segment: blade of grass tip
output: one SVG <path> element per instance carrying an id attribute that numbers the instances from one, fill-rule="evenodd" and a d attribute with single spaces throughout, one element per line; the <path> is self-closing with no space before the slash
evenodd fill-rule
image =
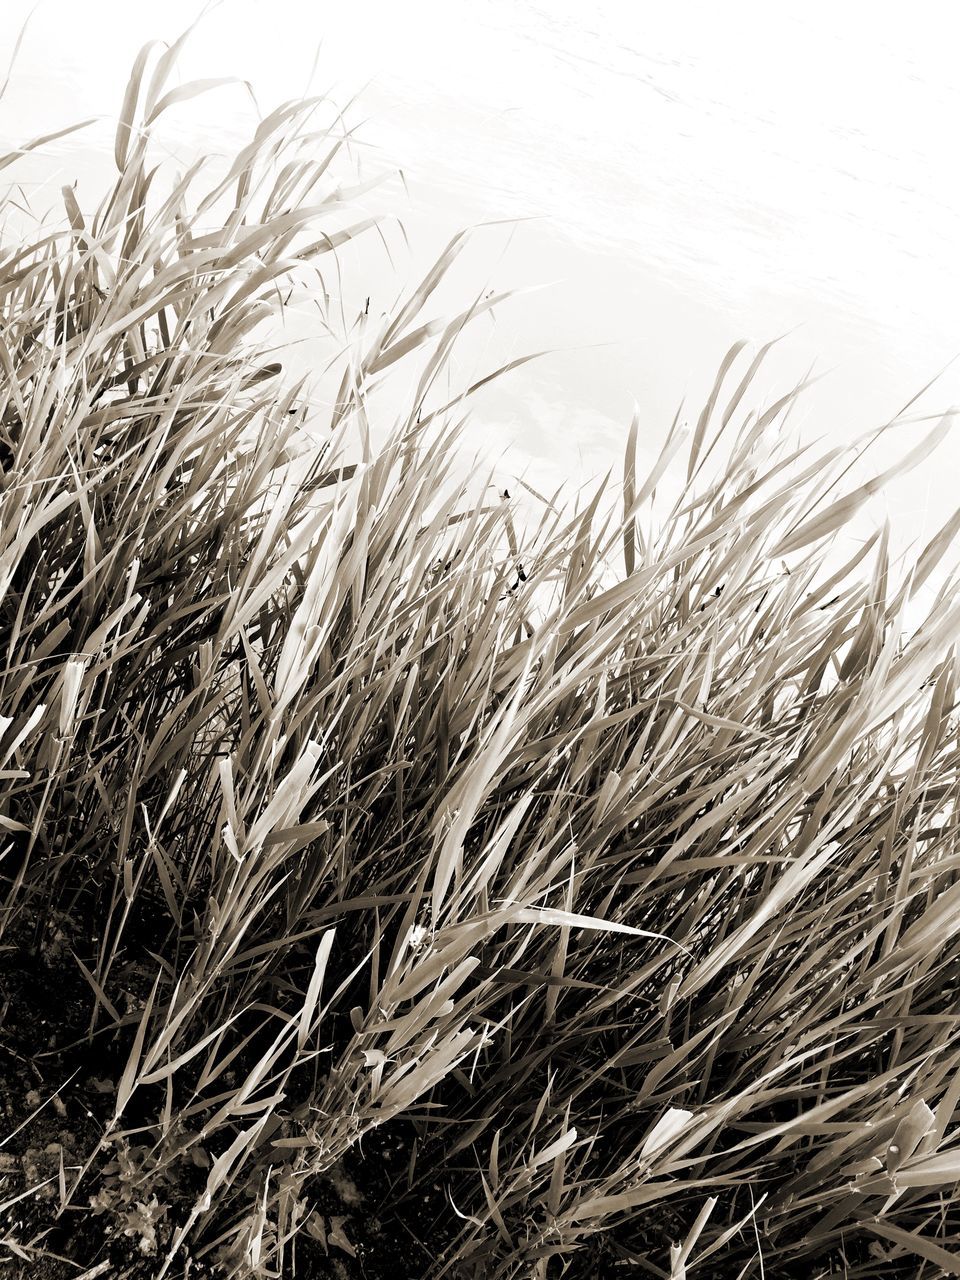
<path id="1" fill-rule="evenodd" d="M 670 436 L 664 445 L 652 469 L 646 478 L 634 502 L 631 515 L 635 516 L 644 503 L 654 494 L 664 474 L 672 461 L 689 437 L 689 430 L 682 426 L 679 430 L 671 429 Z"/>
<path id="2" fill-rule="evenodd" d="M 623 550 L 625 571 L 628 576 L 634 572 L 636 561 L 636 529 L 632 513 L 636 495 L 636 456 L 639 425 L 639 405 L 635 403 L 625 449 L 623 476 Z"/>
<path id="3" fill-rule="evenodd" d="M 169 91 L 161 98 L 145 120 L 145 127 L 152 125 L 160 115 L 171 107 L 194 98 L 219 87 L 235 84 L 240 84 L 252 89 L 248 82 L 238 77 L 219 77 L 193 80 Z"/>
<path id="4" fill-rule="evenodd" d="M 48 143 L 69 135 L 98 122 L 98 117 L 91 117 L 81 122 L 35 138 L 22 146 L 0 157 L 0 170 L 4 169 L 24 155 Z"/>
<path id="5" fill-rule="evenodd" d="M 0 759 L 0 768 L 4 768 L 20 747 L 27 739 L 43 718 L 47 709 L 45 704 L 38 704 L 33 709 L 26 722 L 13 739 L 4 749 Z"/>
<path id="6" fill-rule="evenodd" d="M 681 422 L 683 412 L 685 405 L 685 401 L 681 400 L 676 410 L 670 427 L 668 431 L 664 447 L 670 443 L 678 429 L 683 429 Z"/>
<path id="7" fill-rule="evenodd" d="M 908 584 L 910 599 L 921 589 L 960 534 L 960 507 L 929 542 L 922 553 Z"/>
<path id="8" fill-rule="evenodd" d="M 427 362 L 411 402 L 415 408 L 410 414 L 411 423 L 422 406 L 426 396 L 434 381 L 449 364 L 450 354 L 460 335 L 467 325 L 499 303 L 526 293 L 535 292 L 544 286 L 532 286 L 522 289 L 508 290 L 490 297 L 478 296 L 471 305 L 447 324 L 440 339 Z"/>
<path id="9" fill-rule="evenodd" d="M 748 457 L 767 429 L 782 412 L 784 414 L 781 430 L 785 427 L 790 415 L 804 392 L 824 378 L 825 373 L 812 377 L 813 364 L 806 376 L 759 415 L 755 423 L 739 437 L 730 461 L 731 469 L 741 465 Z M 818 442 L 814 441 L 800 452 L 807 452 Z"/>
<path id="10" fill-rule="evenodd" d="M 577 1131 L 575 1127 L 570 1127 L 558 1138 L 541 1150 L 532 1152 L 527 1163 L 529 1168 L 532 1169 L 557 1158 L 567 1151 L 577 1140 Z"/>
<path id="11" fill-rule="evenodd" d="M 414 292 L 382 334 L 378 344 L 381 350 L 387 348 L 393 340 L 422 309 L 423 305 L 436 289 L 456 258 L 461 252 L 470 233 L 469 229 L 464 229 L 453 236 Z"/>
<path id="12" fill-rule="evenodd" d="M 671 1106 L 655 1123 L 643 1141 L 639 1153 L 641 1158 L 649 1157 L 674 1141 L 694 1117 L 694 1113 L 681 1108 Z"/>
<path id="13" fill-rule="evenodd" d="M 748 369 L 727 405 L 721 419 L 720 429 L 715 433 L 708 447 L 699 462 L 698 470 L 704 465 L 710 456 L 737 409 L 767 354 L 774 345 L 788 335 L 789 333 L 780 335 L 762 346 L 755 356 Z"/>
<path id="14" fill-rule="evenodd" d="M 442 417 L 451 410 L 455 408 L 485 385 L 530 362 L 556 353 L 558 349 L 544 349 L 512 360 L 472 383 L 462 392 L 442 406 L 421 417 L 420 426 L 425 427 L 438 417 Z"/>
<path id="15" fill-rule="evenodd" d="M 721 363 L 713 388 L 699 418 L 690 447 L 687 475 L 687 484 L 691 482 L 698 468 L 699 457 L 708 424 L 715 408 L 723 383 L 729 370 L 739 355 L 748 344 L 746 340 L 739 340 L 729 350 Z"/>
<path id="16" fill-rule="evenodd" d="M 955 410 L 951 409 L 942 416 L 936 428 L 897 463 L 832 504 L 820 514 L 793 528 L 770 554 L 775 558 L 794 552 L 837 531 L 874 495 L 886 484 L 922 464 L 946 438 L 950 431 Z"/>
<path id="17" fill-rule="evenodd" d="M 426 302 L 446 276 L 452 264 L 462 251 L 470 235 L 477 230 L 504 225 L 514 226 L 525 219 L 496 219 L 479 223 L 458 232 L 451 239 L 410 297 L 380 336 L 379 345 L 381 350 L 389 346 L 393 341 L 422 309 Z"/>
<path id="18" fill-rule="evenodd" d="M 8 88 L 12 73 L 28 26 L 39 5 L 39 1 L 32 7 L 21 26 L 13 48 L 6 75 L 0 90 L 0 100 L 4 96 Z"/>
<path id="19" fill-rule="evenodd" d="M 186 42 L 204 16 L 202 12 L 166 50 L 157 61 L 145 96 L 144 107 L 144 114 L 147 118 L 153 113 L 164 87 Z"/>
<path id="20" fill-rule="evenodd" d="M 718 1197 L 708 1197 L 696 1219 L 690 1229 L 681 1248 L 674 1245 L 671 1250 L 672 1271 L 676 1271 L 680 1275 L 684 1274 L 684 1268 L 705 1226 L 718 1202 Z M 676 1248 L 676 1257 L 673 1256 L 673 1248 Z"/>
<path id="21" fill-rule="evenodd" d="M 667 942 L 684 951 L 688 950 L 684 945 L 665 935 L 597 917 L 545 907 L 526 907 L 518 910 L 512 918 L 522 923 L 542 924 L 617 933 Z"/>
<path id="22" fill-rule="evenodd" d="M 819 497 L 818 502 L 823 501 L 842 481 L 849 472 L 865 455 L 875 442 L 902 419 L 904 413 L 928 390 L 936 383 L 959 357 L 955 356 L 928 383 L 912 396 L 895 416 L 879 428 L 866 432 L 866 443 L 856 452 L 847 465 L 835 478 Z M 915 420 L 921 422 L 926 421 L 930 418 L 925 416 Z M 955 408 L 948 411 L 948 413 L 957 413 Z"/>
<path id="23" fill-rule="evenodd" d="M 511 295 L 509 290 L 490 297 L 479 297 L 473 305 L 451 321 L 441 318 L 426 322 L 388 347 L 377 344 L 363 362 L 363 374 L 369 376 L 378 373 L 422 345 L 428 338 L 440 333 L 452 332 L 455 326 L 463 326 L 466 322 L 508 299 Z"/>
<path id="24" fill-rule="evenodd" d="M 317 948 L 314 968 L 299 1018 L 297 1043 L 300 1053 L 304 1050 L 310 1031 L 312 1019 L 320 997 L 323 981 L 332 947 L 336 930 L 333 926 L 325 931 Z"/>
<path id="25" fill-rule="evenodd" d="M 115 137 L 114 156 L 117 169 L 122 173 L 125 167 L 144 70 L 151 53 L 162 42 L 154 40 L 147 43 L 140 50 L 134 63 L 125 91 L 120 113 Z"/>

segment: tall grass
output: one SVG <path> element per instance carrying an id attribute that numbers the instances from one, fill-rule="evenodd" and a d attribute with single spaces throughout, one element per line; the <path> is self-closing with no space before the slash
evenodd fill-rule
<path id="1" fill-rule="evenodd" d="M 733 349 L 691 434 L 676 424 L 650 477 L 637 474 L 639 423 L 628 434 L 621 485 L 542 501 L 540 518 L 520 522 L 507 496 L 476 502 L 459 466 L 461 400 L 444 405 L 438 377 L 461 330 L 486 302 L 444 322 L 424 316 L 460 240 L 392 314 L 329 357 L 342 372 L 337 399 L 304 452 L 304 387 L 289 384 L 258 338 L 312 269 L 369 227 L 330 175 L 344 138 L 311 134 L 312 102 L 273 111 L 220 179 L 152 167 L 149 130 L 165 108 L 195 90 L 167 88 L 178 46 L 136 65 L 116 133 L 116 181 L 91 217 L 66 187 L 63 224 L 5 244 L 0 263 L 0 707 L 1 943 L 10 962 L 4 1046 L 43 1075 L 40 1101 L 10 1131 L 1 1248 L 14 1263 L 149 1276 L 415 1275 L 426 1277 L 938 1275 L 960 1269 L 954 1192 L 960 1176 L 960 981 L 956 602 L 951 575 L 918 629 L 904 624 L 960 529 L 957 516 L 899 576 L 881 531 L 837 567 L 836 537 L 877 486 L 843 487 L 848 451 L 789 451 L 781 426 L 801 387 L 767 407 L 746 408 L 759 360 Z M 39 1184 L 25 1173 L 31 1130 L 53 1103 L 81 1133 Z M 415 390 L 381 448 L 370 445 L 369 394 L 399 370 Z M 52 1018 L 41 1028 L 13 982 L 31 966 Z M 686 457 L 688 482 L 674 504 L 656 494 L 667 468 Z M 904 459 L 918 465 L 950 427 L 947 418 Z"/>

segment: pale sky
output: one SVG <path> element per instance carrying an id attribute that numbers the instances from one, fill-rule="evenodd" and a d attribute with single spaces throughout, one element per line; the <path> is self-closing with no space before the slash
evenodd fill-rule
<path id="1" fill-rule="evenodd" d="M 761 342 L 790 329 L 761 389 L 780 394 L 815 363 L 832 374 L 810 393 L 798 420 L 807 434 L 846 440 L 891 416 L 960 350 L 960 168 L 955 161 L 955 122 L 960 116 L 960 8 L 935 0 L 910 4 L 812 0 L 674 0 L 670 3 L 491 0 L 364 0 L 347 7 L 288 0 L 222 0 L 199 25 L 182 57 L 181 78 L 234 75 L 251 80 L 263 110 L 305 90 L 319 48 L 313 84 L 344 104 L 359 91 L 349 122 L 363 121 L 363 165 L 404 168 L 410 197 L 390 189 L 414 247 L 405 264 L 412 275 L 457 227 L 490 218 L 525 218 L 509 243 L 505 231 L 482 231 L 461 276 L 465 287 L 550 284 L 504 309 L 490 338 L 491 360 L 546 346 L 570 348 L 506 382 L 480 404 L 487 439 L 515 442 L 544 480 L 605 469 L 619 451 L 635 400 L 642 406 L 647 446 L 654 451 L 682 397 L 696 414 L 726 348 L 739 337 Z M 115 115 L 133 57 L 147 38 L 173 39 L 199 11 L 195 0 L 157 6 L 110 0 L 39 0 L 0 112 L 0 140 L 11 143 L 88 115 Z M 248 134 L 253 112 L 240 87 L 228 87 L 172 114 L 163 136 L 172 148 L 230 146 Z M 954 508 L 960 446 L 948 442 L 936 463 L 886 497 L 886 505 L 913 537 Z M 17 168 L 28 190 L 54 204 L 61 182 L 98 173 L 98 147 L 113 136 L 110 120 Z M 0 20 L 0 59 L 5 60 L 31 3 L 6 0 Z M 960 400 L 960 360 L 919 406 L 930 414 Z M 906 426 L 875 456 L 878 468 L 922 429 Z"/>

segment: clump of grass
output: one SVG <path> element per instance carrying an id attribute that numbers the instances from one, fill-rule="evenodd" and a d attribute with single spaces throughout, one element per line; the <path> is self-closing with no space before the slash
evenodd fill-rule
<path id="1" fill-rule="evenodd" d="M 743 407 L 763 351 L 729 388 L 743 346 L 732 350 L 691 436 L 676 424 L 650 477 L 638 477 L 635 421 L 616 504 L 603 484 L 582 502 L 558 495 L 523 525 L 505 497 L 476 503 L 458 465 L 460 399 L 444 405 L 437 378 L 474 306 L 448 322 L 422 316 L 460 241 L 380 326 L 330 354 L 340 393 L 304 451 L 304 386 L 288 383 L 256 337 L 312 269 L 371 224 L 346 222 L 330 164 L 344 139 L 310 134 L 311 103 L 292 103 L 268 115 L 221 179 L 151 168 L 149 130 L 165 105 L 176 48 L 136 65 L 116 136 L 117 181 L 90 218 L 66 188 L 64 225 L 6 244 L 0 264 L 0 787 L 0 930 L 9 958 L 4 1047 L 45 1081 L 7 1142 L 4 1251 L 149 1276 L 398 1275 L 512 1278 L 635 1273 L 657 1276 L 934 1275 L 953 1269 L 957 1242 L 960 943 L 957 932 L 957 605 L 951 576 L 915 632 L 904 617 L 952 545 L 956 517 L 898 579 L 882 532 L 839 566 L 829 556 L 836 535 L 877 486 L 843 490 L 844 452 L 788 451 L 779 429 L 800 388 L 762 410 Z M 366 413 L 374 386 L 420 359 L 407 410 L 374 449 Z M 45 1104 L 80 1133 L 25 1161 L 24 1148 Z M 676 503 L 654 505 L 666 468 L 686 451 L 687 484 Z M 24 996 L 29 966 L 49 1022 L 41 1028 Z M 904 460 L 917 465 L 948 430 L 948 418 Z"/>

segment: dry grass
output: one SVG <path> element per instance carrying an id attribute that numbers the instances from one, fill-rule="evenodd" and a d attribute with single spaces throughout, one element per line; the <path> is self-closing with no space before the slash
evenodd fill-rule
<path id="1" fill-rule="evenodd" d="M 779 429 L 797 392 L 764 409 L 745 409 L 752 374 L 734 349 L 690 438 L 676 427 L 651 478 L 636 475 L 637 423 L 629 435 L 618 509 L 604 486 L 580 504 L 559 497 L 523 528 L 505 498 L 471 504 L 454 476 L 460 403 L 444 406 L 438 379 L 459 332 L 487 301 L 446 322 L 424 317 L 457 243 L 387 321 L 328 354 L 343 370 L 337 403 L 303 455 L 301 396 L 256 342 L 262 326 L 367 220 L 351 225 L 330 164 L 341 142 L 310 135 L 311 103 L 270 114 L 222 181 L 152 169 L 148 131 L 166 103 L 175 50 L 136 68 L 116 138 L 117 180 L 92 217 L 64 190 L 65 224 L 3 247 L 0 263 L 0 826 L 0 929 L 9 962 L 4 1051 L 43 1076 L 38 1106 L 90 1119 L 43 1187 L 23 1174 L 26 1127 L 9 1126 L 1 1249 L 15 1267 L 63 1258 L 133 1276 L 401 1275 L 437 1277 L 906 1275 L 957 1271 L 960 1073 L 956 701 L 959 608 L 950 578 L 916 634 L 904 634 L 905 609 L 951 548 L 956 519 L 899 578 L 880 533 L 839 571 L 824 566 L 832 540 L 872 491 L 836 487 L 847 453 L 787 455 Z M 369 446 L 368 395 L 380 379 L 418 362 L 414 394 L 382 449 Z M 671 510 L 653 504 L 666 461 L 686 450 L 689 485 Z M 14 976 L 33 967 L 55 1025 L 40 1028 Z M 915 466 L 947 431 L 948 419 L 905 460 Z"/>

